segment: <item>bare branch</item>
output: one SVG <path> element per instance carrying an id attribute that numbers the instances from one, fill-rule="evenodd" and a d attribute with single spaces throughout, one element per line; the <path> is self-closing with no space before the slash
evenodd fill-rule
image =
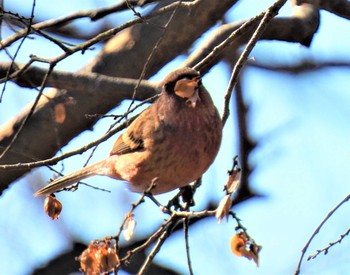
<path id="1" fill-rule="evenodd" d="M 138 273 L 140 275 L 145 274 L 148 268 L 152 262 L 155 256 L 159 251 L 161 247 L 164 243 L 165 241 L 171 233 L 172 230 L 175 225 L 173 225 L 164 231 L 162 233 L 158 239 L 156 244 L 146 259 Z"/>
<path id="2" fill-rule="evenodd" d="M 302 253 L 297 266 L 296 270 L 294 274 L 296 275 L 300 273 L 301 264 L 307 250 L 314 237 L 318 234 L 320 230 L 327 221 L 342 205 L 350 200 L 350 195 L 349 193 L 337 206 L 332 209 L 322 221 L 311 236 L 302 250 Z"/>
<path id="3" fill-rule="evenodd" d="M 264 64 L 255 62 L 248 62 L 248 66 L 256 68 L 271 71 L 277 71 L 275 72 L 294 74 L 299 74 L 317 70 L 325 69 L 330 68 L 345 68 L 349 69 L 350 67 L 350 61 L 328 61 L 318 62 L 311 60 L 303 60 L 299 62 L 299 63 L 291 65 L 280 65 Z"/>
<path id="4" fill-rule="evenodd" d="M 229 105 L 233 89 L 237 82 L 241 70 L 248 58 L 250 53 L 261 36 L 269 23 L 271 22 L 272 18 L 278 14 L 279 8 L 280 10 L 287 0 L 280 0 L 275 2 L 275 4 L 268 8 L 264 13 L 264 15 L 259 25 L 253 34 L 247 45 L 242 53 L 235 66 L 232 72 L 228 87 L 225 96 L 225 104 L 223 113 L 222 118 L 223 125 L 225 124 L 227 119 L 229 115 Z"/>
<path id="5" fill-rule="evenodd" d="M 189 236 L 188 238 L 189 232 L 189 221 L 188 217 L 187 217 L 183 219 L 183 224 L 185 239 L 186 252 L 188 268 L 189 272 L 190 275 L 191 275 L 195 274 L 193 272 L 191 260 L 190 253 Z"/>
<path id="6" fill-rule="evenodd" d="M 84 152 L 106 140 L 118 132 L 126 128 L 128 124 L 136 118 L 134 117 L 131 118 L 110 131 L 106 134 L 100 138 L 87 144 L 80 148 L 71 151 L 56 157 L 49 158 L 49 159 L 34 161 L 29 156 L 25 156 L 30 160 L 27 162 L 23 162 L 15 164 L 10 164 L 0 165 L 0 170 L 8 170 L 13 169 L 17 170 L 24 169 L 30 169 L 42 166 L 53 165 L 62 160 L 75 155 L 84 153 Z"/>
<path id="7" fill-rule="evenodd" d="M 256 29 L 255 28 L 259 21 L 263 18 L 264 14 L 265 13 L 261 13 L 261 14 L 243 23 L 238 29 L 234 31 L 222 42 L 218 45 L 214 47 L 212 51 L 204 58 L 197 63 L 194 67 L 196 69 L 200 71 L 206 70 L 202 68 L 204 68 L 216 61 L 217 63 L 218 58 L 227 47 L 231 45 L 234 40 L 238 39 L 247 33 L 247 31 L 252 29 L 252 28 Z M 190 56 L 190 58 L 186 60 L 185 66 L 189 66 L 192 61 Z"/>
<path id="8" fill-rule="evenodd" d="M 316 253 L 312 255 L 311 255 L 306 259 L 309 260 L 314 259 L 319 255 L 322 253 L 325 255 L 328 254 L 329 249 L 335 245 L 338 244 L 340 244 L 342 240 L 350 234 L 350 229 L 347 229 L 345 233 L 341 234 L 339 238 L 335 241 L 330 243 L 325 247 L 321 249 L 318 249 Z"/>
<path id="9" fill-rule="evenodd" d="M 182 1 L 181 0 L 178 2 L 179 4 L 173 11 L 167 22 L 164 26 L 163 32 L 162 34 L 156 42 L 156 43 L 150 54 L 147 59 L 142 69 L 139 79 L 138 83 L 135 85 L 131 103 L 128 109 L 129 111 L 134 102 L 137 92 L 138 89 L 141 83 L 141 80 L 144 79 L 150 63 L 155 54 L 158 50 L 158 47 L 162 41 L 168 29 L 169 24 L 171 23 Z M 132 7 L 132 9 L 136 14 L 136 12 Z M 128 2 L 130 6 L 130 3 Z"/>

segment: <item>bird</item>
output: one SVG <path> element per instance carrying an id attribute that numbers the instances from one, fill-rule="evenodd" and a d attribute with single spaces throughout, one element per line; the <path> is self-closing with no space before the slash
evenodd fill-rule
<path id="1" fill-rule="evenodd" d="M 107 176 L 114 179 L 126 181 L 131 191 L 140 193 L 145 192 L 156 178 L 156 183 L 151 191 L 152 195 L 162 194 L 188 185 L 201 177 L 213 162 L 220 147 L 222 136 L 222 121 L 209 93 L 203 85 L 198 71 L 188 67 L 182 67 L 171 72 L 164 78 L 160 94 L 156 101 L 145 109 L 124 131 L 116 140 L 108 157 L 65 176 L 54 180 L 33 195 L 38 196 L 49 195 L 89 177 L 97 175 Z"/>

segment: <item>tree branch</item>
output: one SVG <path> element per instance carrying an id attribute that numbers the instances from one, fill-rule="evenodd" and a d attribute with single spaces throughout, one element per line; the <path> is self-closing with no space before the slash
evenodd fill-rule
<path id="1" fill-rule="evenodd" d="M 118 11 L 122 11 L 128 8 L 127 4 L 124 2 L 120 3 L 99 9 L 87 10 L 83 10 L 64 16 L 55 19 L 51 19 L 41 22 L 35 24 L 24 28 L 18 31 L 12 35 L 0 42 L 0 50 L 7 47 L 26 35 L 26 33 L 31 33 L 38 32 L 38 33 L 42 30 L 50 30 L 56 28 L 61 28 L 73 21 L 79 19 L 86 18 L 90 18 L 92 22 L 98 20 L 110 14 Z M 11 24 L 15 23 L 17 25 L 25 26 L 28 24 L 25 22 L 27 19 L 18 15 L 14 14 L 10 12 L 4 11 L 4 16 L 5 20 L 10 22 Z M 134 24 L 142 22 L 142 20 L 131 20 L 129 24 Z M 144 4 L 155 2 L 150 0 L 151 1 L 144 1 L 143 5 Z M 151 17 L 156 16 L 159 14 L 155 14 L 148 16 Z M 138 1 L 131 1 L 134 2 L 140 2 Z"/>
<path id="2" fill-rule="evenodd" d="M 65 90 L 51 89 L 40 100 L 33 114 L 17 139 L 12 149 L 0 160 L 0 164 L 7 164 L 20 163 L 51 158 L 59 149 L 84 130 L 90 129 L 97 119 L 86 119 L 85 114 L 104 114 L 119 104 L 125 97 L 119 95 L 117 91 L 112 95 L 103 94 L 100 90 L 95 90 L 91 93 L 77 91 L 73 89 Z M 144 65 L 159 38 L 163 34 L 162 27 L 169 20 L 170 12 L 163 13 L 148 19 L 147 23 L 134 25 L 117 34 L 107 42 L 104 48 L 96 58 L 82 69 L 79 73 L 96 73 L 113 76 L 132 78 L 139 78 Z M 233 0 L 229 1 L 198 0 L 188 3 L 182 3 L 168 27 L 167 31 L 149 63 L 145 78 L 150 77 L 170 61 L 190 47 L 195 40 L 204 32 L 216 23 L 230 7 L 237 2 Z M 11 141 L 22 122 L 28 114 L 28 108 L 23 111 L 0 128 L 0 148 L 5 148 Z M 9 183 L 21 176 L 28 170 L 12 170 L 7 173 L 0 173 L 0 192 L 7 188 Z M 55 106 L 60 103 L 64 105 L 66 117 L 64 123 L 57 123 L 55 119 Z M 95 41 L 101 41 L 101 36 L 79 46 L 81 49 L 92 46 Z M 158 13 L 162 6 L 156 5 L 152 14 Z M 136 97 L 142 97 L 140 88 L 136 93 Z M 67 98 L 72 99 L 74 104 L 66 103 Z M 161 5 L 166 5 L 170 1 L 161 1 Z M 62 55 L 51 61 L 58 62 Z M 110 35 L 113 35 L 115 30 L 111 30 Z M 109 36 L 105 34 L 104 39 Z M 65 53 L 67 57 L 69 53 Z"/>
<path id="3" fill-rule="evenodd" d="M 184 64 L 191 67 L 196 66 L 203 72 L 207 71 L 215 64 L 222 59 L 230 60 L 228 63 L 235 64 L 238 58 L 237 51 L 240 47 L 248 42 L 253 33 L 256 29 L 263 15 L 263 13 L 251 19 L 222 25 L 199 47 L 191 54 Z M 319 25 L 319 11 L 317 3 L 311 6 L 307 1 L 300 1 L 299 7 L 294 4 L 293 9 L 293 15 L 289 17 L 277 17 L 273 18 L 262 34 L 259 40 L 276 40 L 299 43 L 305 46 L 309 46 L 312 40 L 313 36 L 317 30 Z"/>
<path id="4" fill-rule="evenodd" d="M 95 73 L 89 72 L 74 73 L 61 71 L 53 70 L 48 77 L 46 84 L 46 87 L 52 87 L 60 89 L 73 90 L 82 93 L 92 93 L 96 91 L 100 91 L 107 96 L 115 96 L 116 91 L 118 91 L 120 97 L 127 98 L 132 98 L 132 93 L 131 92 L 135 86 L 139 84 L 140 90 L 142 90 L 142 94 L 137 94 L 135 100 L 142 100 L 155 95 L 159 92 L 159 83 L 156 83 L 145 80 L 143 80 L 139 83 L 139 80 L 133 79 L 113 77 Z M 0 83 L 8 79 L 20 86 L 32 88 L 40 87 L 43 80 L 48 71 L 47 69 L 31 66 L 27 68 L 25 65 L 16 64 L 15 68 L 8 62 L 0 63 L 0 79 Z M 10 72 L 8 76 L 6 74 Z"/>
<path id="5" fill-rule="evenodd" d="M 302 250 L 302 253 L 297 266 L 296 270 L 294 274 L 297 275 L 300 273 L 300 272 L 302 261 L 308 248 L 314 237 L 318 234 L 320 230 L 323 226 L 334 213 L 344 204 L 350 200 L 350 194 L 349 194 L 338 204 L 332 209 L 322 221 L 319 225 L 315 230 L 307 242 Z"/>
<path id="6" fill-rule="evenodd" d="M 321 8 L 337 15 L 344 18 L 349 19 L 350 19 L 350 2 L 346 0 L 331 0 L 333 1 L 325 0 L 321 0 L 320 2 L 320 6 Z"/>
<path id="7" fill-rule="evenodd" d="M 300 74 L 308 72 L 330 68 L 343 68 L 350 69 L 350 61 L 323 61 L 319 62 L 312 60 L 300 60 L 297 64 L 287 65 L 277 65 L 267 64 L 255 62 L 249 62 L 248 66 L 255 68 L 271 71 L 275 71 L 281 73 L 296 74 Z"/>

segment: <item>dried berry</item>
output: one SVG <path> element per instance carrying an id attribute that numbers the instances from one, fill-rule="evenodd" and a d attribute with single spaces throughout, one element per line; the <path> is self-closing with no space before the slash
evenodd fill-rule
<path id="1" fill-rule="evenodd" d="M 51 194 L 52 195 L 47 196 L 44 202 L 44 210 L 48 216 L 54 220 L 58 219 L 60 214 L 62 210 L 62 206 L 61 202 L 56 199 L 55 195 Z"/>

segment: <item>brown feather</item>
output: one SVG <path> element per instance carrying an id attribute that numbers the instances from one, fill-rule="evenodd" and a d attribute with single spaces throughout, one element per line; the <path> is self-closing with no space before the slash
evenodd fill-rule
<path id="1" fill-rule="evenodd" d="M 127 131 L 122 134 L 119 137 L 114 144 L 112 150 L 111 149 L 110 155 L 118 155 L 125 154 L 144 149 L 144 145 L 142 137 L 140 137 L 136 138 L 132 132 Z"/>

